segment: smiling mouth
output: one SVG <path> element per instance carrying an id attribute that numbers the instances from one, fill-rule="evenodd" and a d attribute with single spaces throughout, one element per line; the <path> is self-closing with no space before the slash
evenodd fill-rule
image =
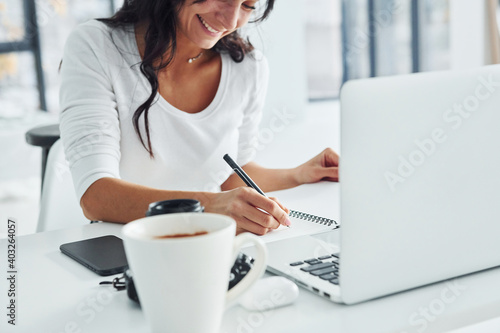
<path id="1" fill-rule="evenodd" d="M 210 26 L 201 16 L 197 14 L 197 16 L 202 24 L 204 25 L 209 32 L 215 33 L 219 33 L 221 32 L 217 30 Z"/>

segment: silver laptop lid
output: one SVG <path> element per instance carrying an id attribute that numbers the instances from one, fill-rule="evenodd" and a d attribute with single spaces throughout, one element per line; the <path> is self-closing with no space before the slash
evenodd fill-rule
<path id="1" fill-rule="evenodd" d="M 435 72 L 351 81 L 344 85 L 341 94 L 341 150 L 340 173 L 341 195 L 341 264 L 340 284 L 344 303 L 354 303 L 460 275 L 500 265 L 500 66 L 489 66 L 478 69 L 456 72 Z"/>

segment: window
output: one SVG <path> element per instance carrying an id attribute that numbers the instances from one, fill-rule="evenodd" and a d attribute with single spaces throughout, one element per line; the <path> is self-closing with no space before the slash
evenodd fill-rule
<path id="1" fill-rule="evenodd" d="M 332 97 L 337 95 L 342 83 L 342 36 L 341 32 L 342 18 L 342 8 L 340 0 L 309 0 L 306 5 L 307 11 L 305 32 L 306 38 L 306 54 L 309 96 L 310 99 L 320 99 Z"/>
<path id="2" fill-rule="evenodd" d="M 58 109 L 58 70 L 62 55 L 63 47 L 67 36 L 76 25 L 85 21 L 90 18 L 109 16 L 122 0 L 0 0 L 0 98 L 3 106 L 0 110 L 0 117 L 22 117 L 27 113 L 41 108 L 57 113 Z M 32 16 L 36 9 L 37 25 L 33 24 Z"/>
<path id="3" fill-rule="evenodd" d="M 337 98 L 342 83 L 350 79 L 374 76 L 393 75 L 421 71 L 445 69 L 449 68 L 449 0 L 308 0 L 307 5 L 308 10 L 306 22 L 309 96 L 311 100 Z"/>

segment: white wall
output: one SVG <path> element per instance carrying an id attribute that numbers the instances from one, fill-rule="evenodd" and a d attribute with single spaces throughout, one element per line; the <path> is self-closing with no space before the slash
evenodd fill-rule
<path id="1" fill-rule="evenodd" d="M 279 112 L 293 113 L 295 116 L 294 121 L 302 118 L 308 101 L 307 92 L 307 78 L 305 54 L 305 0 L 279 0 L 275 2 L 275 7 L 266 21 L 248 27 L 250 39 L 254 46 L 265 54 L 268 60 L 270 69 L 270 77 L 268 93 L 261 127 L 268 127 L 271 119 Z"/>
<path id="2" fill-rule="evenodd" d="M 461 69 L 481 66 L 492 63 L 491 54 L 491 41 L 488 27 L 487 0 L 452 0 L 450 3 L 450 37 L 451 59 L 451 69 Z"/>

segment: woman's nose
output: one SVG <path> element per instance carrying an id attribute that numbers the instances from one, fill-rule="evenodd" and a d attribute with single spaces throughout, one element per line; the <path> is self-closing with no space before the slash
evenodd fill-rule
<path id="1" fill-rule="evenodd" d="M 235 30 L 237 27 L 239 15 L 240 6 L 237 4 L 227 4 L 220 10 L 219 15 L 219 19 L 223 25 L 226 30 Z"/>

